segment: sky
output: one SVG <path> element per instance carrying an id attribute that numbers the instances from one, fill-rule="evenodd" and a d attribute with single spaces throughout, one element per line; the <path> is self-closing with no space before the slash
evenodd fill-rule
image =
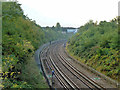
<path id="1" fill-rule="evenodd" d="M 98 21 L 98 22 L 106 20 L 106 21 L 110 21 L 111 20 L 117 16 L 118 16 L 118 3 L 120 0 L 18 0 L 19 3 L 22 4 L 21 6 L 24 11 L 24 14 L 28 16 L 31 19 L 36 21 L 36 23 L 43 27 L 44 26 L 55 26 L 57 22 L 59 22 L 61 26 L 66 27 L 76 27 L 76 28 L 81 26 L 88 22 L 89 20 L 93 20 L 94 22 Z"/>

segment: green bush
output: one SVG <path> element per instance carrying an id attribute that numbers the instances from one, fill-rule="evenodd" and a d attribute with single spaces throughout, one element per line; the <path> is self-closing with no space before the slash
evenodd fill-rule
<path id="1" fill-rule="evenodd" d="M 33 21 L 23 14 L 24 13 L 22 9 L 21 8 L 20 4 L 19 4 L 16 2 L 3 2 L 2 5 L 2 56 L 3 54 L 2 63 L 3 61 L 2 70 L 4 71 L 0 71 L 2 74 L 3 85 L 0 86 L 0 87 L 9 88 L 46 88 L 48 87 L 46 83 L 44 81 L 43 76 L 39 73 L 39 69 L 37 69 L 37 65 L 35 64 L 34 59 L 30 59 L 33 57 L 34 53 L 34 51 L 38 49 L 39 46 L 50 41 L 55 40 L 59 38 L 65 38 L 65 35 L 60 32 L 62 31 L 58 31 L 52 30 L 52 28 L 43 28 L 35 23 L 35 21 Z M 30 70 L 33 70 L 32 73 L 30 73 Z M 32 75 L 35 73 L 37 75 Z M 20 78 L 23 77 L 25 78 Z M 35 69 L 37 70 L 34 70 Z"/>
<path id="2" fill-rule="evenodd" d="M 120 51 L 118 41 L 119 41 L 118 34 L 118 30 L 117 17 L 109 22 L 103 21 L 101 21 L 98 25 L 96 24 L 91 20 L 83 26 L 81 26 L 77 33 L 71 38 L 69 39 L 67 49 L 81 60 L 82 62 L 85 61 L 84 63 L 85 63 L 90 66 L 97 70 L 98 70 L 112 78 L 117 80 L 119 70 L 118 68 L 120 65 L 120 60 L 119 53 Z M 110 71 L 111 70 L 113 71 Z"/>

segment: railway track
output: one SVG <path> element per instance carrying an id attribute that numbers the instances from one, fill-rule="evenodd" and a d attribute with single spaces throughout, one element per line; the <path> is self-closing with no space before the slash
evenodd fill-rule
<path id="1" fill-rule="evenodd" d="M 101 86 L 87 76 L 83 73 L 77 68 L 70 63 L 65 57 L 61 51 L 61 53 L 59 52 L 57 56 L 59 56 L 61 59 L 62 60 L 61 63 L 63 63 L 63 60 L 66 64 L 66 65 L 72 69 L 73 69 L 74 72 L 76 72 L 76 74 L 73 74 L 77 77 L 78 77 L 79 80 L 81 81 L 87 86 L 92 89 L 92 88 L 103 89 L 105 88 Z M 81 76 L 82 78 L 83 79 L 80 78 Z M 60 48 L 59 47 L 59 49 L 60 49 Z M 78 76 L 77 75 L 78 73 Z"/>
<path id="2" fill-rule="evenodd" d="M 46 59 L 46 65 L 51 69 L 49 70 L 54 70 L 55 72 L 55 76 L 60 83 L 63 88 L 68 89 L 72 89 L 70 88 L 75 89 L 85 88 L 92 89 L 96 89 L 100 90 L 105 88 L 99 85 L 94 81 L 92 80 L 80 71 L 68 61 L 61 51 L 63 49 L 60 49 L 62 44 L 63 44 L 63 42 L 59 42 L 59 43 L 51 45 L 50 47 L 43 51 L 43 54 L 45 54 L 40 56 L 42 57 L 43 55 Z"/>
<path id="3" fill-rule="evenodd" d="M 48 52 L 41 53 L 41 57 L 46 57 L 47 61 L 45 62 L 47 66 L 52 72 L 53 69 L 56 73 L 55 72 L 55 76 L 60 83 L 62 87 L 62 88 L 66 89 L 71 88 L 68 81 L 67 83 L 65 80 L 68 80 L 66 79 L 65 79 L 63 75 L 59 72 L 58 73 L 59 69 L 57 72 L 57 68 L 53 68 L 56 67 L 52 61 L 53 60 L 49 57 L 46 56 L 49 55 L 49 51 L 48 50 L 50 49 L 47 49 Z M 60 74 L 59 75 L 59 73 L 60 73 Z"/>
<path id="4" fill-rule="evenodd" d="M 60 78 L 63 78 L 61 79 L 63 80 L 59 81 L 63 83 L 65 88 L 68 89 L 72 89 L 70 88 L 75 89 L 79 89 L 80 87 L 76 85 L 77 84 L 73 82 L 67 75 L 67 73 L 66 75 L 58 65 L 54 63 L 53 58 L 52 60 L 51 56 L 49 56 L 48 62 L 52 64 L 53 67 L 52 68 L 58 75 L 59 73 Z M 50 51 L 50 53 L 51 53 L 51 52 Z"/>

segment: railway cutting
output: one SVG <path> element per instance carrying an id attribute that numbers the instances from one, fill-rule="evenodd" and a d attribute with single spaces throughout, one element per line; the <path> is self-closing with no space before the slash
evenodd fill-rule
<path id="1" fill-rule="evenodd" d="M 112 84 L 107 82 L 104 78 L 100 77 L 100 76 L 93 73 L 92 73 L 83 67 L 78 63 L 77 63 L 68 56 L 65 52 L 65 48 L 64 43 L 65 45 L 66 41 L 56 41 L 58 42 L 51 43 L 48 47 L 44 48 L 40 54 L 40 60 L 42 64 L 43 70 L 44 73 L 51 88 L 55 88 L 55 89 L 59 88 L 70 89 L 87 89 L 104 90 L 109 88 L 111 89 L 115 89 L 116 87 L 116 86 Z M 53 76 L 53 72 L 52 74 L 53 70 L 54 71 L 54 75 Z"/>

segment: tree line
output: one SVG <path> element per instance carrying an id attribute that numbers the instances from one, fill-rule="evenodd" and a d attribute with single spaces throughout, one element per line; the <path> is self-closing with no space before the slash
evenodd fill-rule
<path id="1" fill-rule="evenodd" d="M 49 27 L 50 26 L 42 27 L 43 29 L 50 28 L 55 31 L 59 31 L 66 32 L 67 34 L 67 29 L 76 29 L 78 28 L 70 27 L 62 27 L 58 21 L 55 26 Z"/>

